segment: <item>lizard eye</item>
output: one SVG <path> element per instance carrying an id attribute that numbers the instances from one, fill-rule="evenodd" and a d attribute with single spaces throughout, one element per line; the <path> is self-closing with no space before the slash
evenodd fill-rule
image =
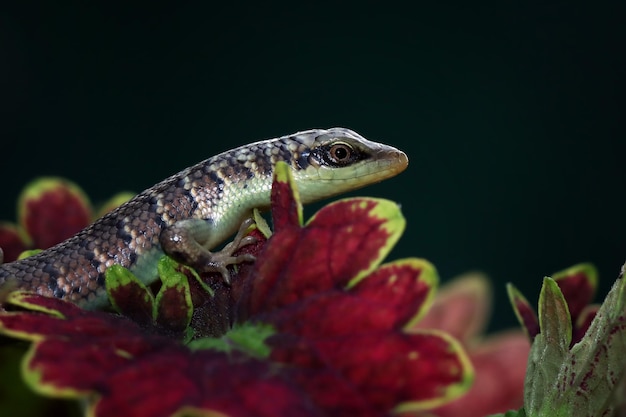
<path id="1" fill-rule="evenodd" d="M 339 165 L 343 165 L 353 161 L 356 155 L 352 147 L 344 143 L 334 143 L 328 150 L 327 156 L 332 163 Z"/>

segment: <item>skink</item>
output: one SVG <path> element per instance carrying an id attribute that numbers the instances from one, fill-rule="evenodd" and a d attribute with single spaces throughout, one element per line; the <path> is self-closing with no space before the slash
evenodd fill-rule
<path id="1" fill-rule="evenodd" d="M 157 278 L 156 266 L 159 257 L 165 253 L 190 264 L 204 261 L 218 271 L 225 271 L 225 265 L 239 261 L 228 254 L 217 254 L 210 251 L 234 233 L 255 207 L 261 209 L 269 207 L 273 168 L 278 160 L 290 164 L 303 203 L 309 203 L 387 179 L 404 170 L 408 163 L 407 155 L 393 147 L 370 141 L 351 130 L 343 128 L 310 130 L 246 145 L 214 156 L 184 170 L 147 189 L 64 242 L 28 258 L 0 265 L 0 285 L 11 279 L 20 288 L 71 301 L 86 308 L 97 308 L 107 304 L 104 282 L 104 271 L 115 263 L 130 269 L 145 283 L 149 284 Z"/>

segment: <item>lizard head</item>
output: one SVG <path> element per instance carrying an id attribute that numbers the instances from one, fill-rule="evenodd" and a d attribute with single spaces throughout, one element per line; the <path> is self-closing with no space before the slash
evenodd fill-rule
<path id="1" fill-rule="evenodd" d="M 303 204 L 373 184 L 394 176 L 406 169 L 408 163 L 408 159 L 405 153 L 391 146 L 368 140 L 352 130 L 344 128 L 333 128 L 325 130 L 319 129 L 296 133 L 291 137 L 301 145 L 293 153 L 291 164 L 294 169 L 294 178 L 300 191 Z"/>

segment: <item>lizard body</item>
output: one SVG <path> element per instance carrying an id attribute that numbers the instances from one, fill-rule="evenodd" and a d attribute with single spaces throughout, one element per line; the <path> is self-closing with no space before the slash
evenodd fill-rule
<path id="1" fill-rule="evenodd" d="M 210 263 L 215 254 L 209 251 L 230 236 L 250 214 L 253 208 L 269 207 L 273 168 L 277 161 L 285 161 L 291 166 L 303 203 L 312 202 L 389 178 L 404 170 L 408 163 L 406 155 L 393 147 L 369 141 L 349 129 L 333 128 L 328 130 L 316 129 L 245 145 L 209 158 L 174 175 L 149 188 L 67 240 L 28 258 L 0 265 L 0 285 L 11 279 L 20 288 L 68 300 L 87 308 L 97 308 L 107 304 L 103 273 L 111 265 L 118 264 L 130 269 L 146 284 L 156 280 L 156 261 L 164 252 L 184 261 L 187 254 L 197 253 L 188 259 L 202 259 Z M 225 271 L 224 259 L 216 260 L 214 270 Z M 226 264 L 239 262 L 226 256 Z"/>

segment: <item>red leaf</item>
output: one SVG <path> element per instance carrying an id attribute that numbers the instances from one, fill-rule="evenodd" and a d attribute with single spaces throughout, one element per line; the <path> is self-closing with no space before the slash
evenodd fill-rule
<path id="1" fill-rule="evenodd" d="M 295 187 L 290 167 L 284 163 L 278 163 L 275 169 L 275 175 L 272 187 L 271 197 L 272 217 L 275 232 L 290 227 L 299 227 L 301 224 L 302 208 Z"/>
<path id="2" fill-rule="evenodd" d="M 143 325 L 147 325 L 153 323 L 154 307 L 155 302 L 152 294 L 145 285 L 141 282 L 127 269 L 118 265 L 114 265 L 107 269 L 105 281 L 108 296 L 111 303 L 115 310 L 134 321 Z"/>
<path id="3" fill-rule="evenodd" d="M 302 228 L 291 228 L 275 233 L 265 246 L 256 263 L 255 283 L 250 302 L 251 314 L 292 303 L 324 290 L 335 288 L 342 288 L 374 269 L 395 243 L 404 226 L 404 220 L 398 212 L 391 218 L 384 217 L 385 210 L 391 210 L 390 205 L 395 204 L 381 200 L 363 198 L 338 201 L 323 208 Z"/>
<path id="4" fill-rule="evenodd" d="M 426 315 L 418 323 L 417 328 L 432 328 L 444 330 L 465 344 L 471 343 L 480 337 L 487 324 L 491 306 L 492 289 L 489 280 L 483 275 L 479 273 L 467 273 L 448 282 L 438 291 L 435 298 Z"/>
<path id="5" fill-rule="evenodd" d="M 271 359 L 299 368 L 300 383 L 326 409 L 342 410 L 347 415 L 363 415 L 365 411 L 381 413 L 398 406 L 408 409 L 439 405 L 462 392 L 471 380 L 471 367 L 457 342 L 443 335 L 418 331 L 409 335 L 406 330 L 421 314 L 431 298 L 437 280 L 435 270 L 428 262 L 413 259 L 397 262 L 375 269 L 397 240 L 405 222 L 395 204 L 383 200 L 357 198 L 338 201 L 323 208 L 303 227 L 296 227 L 293 220 L 280 222 L 284 226 L 275 232 L 263 249 L 256 262 L 256 271 L 247 280 L 250 284 L 249 300 L 240 300 L 242 306 L 249 307 L 250 318 L 272 324 L 278 332 L 266 341 L 272 348 Z"/>
<path id="6" fill-rule="evenodd" d="M 162 326 L 174 332 L 183 332 L 189 324 L 191 307 L 188 292 L 189 290 L 182 286 L 174 286 L 165 288 L 160 291 L 160 297 L 157 304 L 157 313 L 156 322 Z"/>
<path id="7" fill-rule="evenodd" d="M 592 304 L 587 306 L 582 310 L 578 316 L 574 325 L 572 339 L 572 345 L 578 342 L 582 339 L 589 328 L 599 309 L 601 305 Z"/>
<path id="8" fill-rule="evenodd" d="M 33 240 L 33 246 L 38 249 L 46 249 L 70 237 L 87 226 L 91 220 L 91 207 L 86 196 L 80 188 L 73 183 L 63 179 L 55 178 L 41 178 L 29 184 L 22 193 L 19 199 L 19 214 L 20 222 Z"/>
<path id="9" fill-rule="evenodd" d="M 282 311 L 271 315 L 271 321 L 283 333 L 295 334 L 308 339 L 324 338 L 382 331 L 400 331 L 418 314 L 426 300 L 430 298 L 433 292 L 436 279 L 429 278 L 433 275 L 433 267 L 423 261 L 411 259 L 404 261 L 399 261 L 380 267 L 349 291 L 338 289 L 331 289 L 287 307 Z M 426 268 L 426 278 L 420 279 L 424 268 Z M 313 324 L 307 326 L 303 323 Z"/>
<path id="10" fill-rule="evenodd" d="M 507 284 L 507 290 L 509 295 L 509 299 L 511 303 L 518 320 L 531 340 L 531 342 L 540 331 L 539 320 L 534 309 L 523 295 L 511 284 Z"/>
<path id="11" fill-rule="evenodd" d="M 6 222 L 0 222 L 0 248 L 3 250 L 4 262 L 11 262 L 16 260 L 22 252 L 26 250 L 27 246 L 19 232 L 17 226 Z"/>
<path id="12" fill-rule="evenodd" d="M 585 307 L 592 302 L 596 291 L 598 280 L 598 276 L 597 271 L 593 265 L 589 264 L 579 264 L 565 270 L 555 273 L 552 277 L 557 283 L 567 302 L 568 308 L 573 321 L 576 321 L 578 317 Z"/>
<path id="13" fill-rule="evenodd" d="M 523 404 L 524 377 L 526 372 L 526 365 L 530 344 L 526 335 L 520 331 L 501 332 L 494 336 L 489 337 L 468 353 L 476 371 L 476 378 L 470 390 L 462 397 L 433 411 L 438 417 L 480 417 L 520 408 Z"/>
<path id="14" fill-rule="evenodd" d="M 450 340 L 448 336 L 433 332 L 416 332 L 412 334 L 381 332 L 371 332 L 342 338 L 333 338 L 311 342 L 300 340 L 296 346 L 281 345 L 274 350 L 272 358 L 280 362 L 304 364 L 303 358 L 309 353 L 314 353 L 318 356 L 308 366 L 319 366 L 316 362 L 323 362 L 327 366 L 320 368 L 331 370 L 341 379 L 355 390 L 369 404 L 370 408 L 380 413 L 398 406 L 408 408 L 433 407 L 448 400 L 449 390 L 457 390 L 460 382 L 467 383 L 467 370 L 469 364 L 464 356 L 459 354 L 459 346 Z M 301 383 L 314 397 L 316 402 L 327 408 L 338 402 L 334 388 L 327 387 L 323 389 L 315 379 L 325 377 L 325 371 L 318 374 L 304 372 Z"/>
<path id="15" fill-rule="evenodd" d="M 231 296 L 241 295 L 239 317 L 268 328 L 262 339 L 249 341 L 263 344 L 268 361 L 254 360 L 235 350 L 228 354 L 207 350 L 190 350 L 170 339 L 155 335 L 120 317 L 64 306 L 62 302 L 36 297 L 20 303 L 26 296 L 9 297 L 9 302 L 33 311 L 0 314 L 1 332 L 36 342 L 26 365 L 27 375 L 36 390 L 71 396 L 90 391 L 95 403 L 88 413 L 106 417 L 116 415 L 135 417 L 146 415 L 165 416 L 177 413 L 213 412 L 233 416 L 379 415 L 432 408 L 460 395 L 472 379 L 471 365 L 457 340 L 436 331 L 410 330 L 430 302 L 437 279 L 435 269 L 425 261 L 410 259 L 377 267 L 398 239 L 406 223 L 395 202 L 365 198 L 341 200 L 320 210 L 307 225 L 301 228 L 298 199 L 289 195 L 289 170 L 285 168 L 286 181 L 278 181 L 273 196 L 276 212 L 276 231 L 263 247 L 254 265 L 243 265 L 237 269 L 242 275 L 233 280 Z M 213 290 L 223 284 L 208 282 Z"/>
<path id="16" fill-rule="evenodd" d="M 53 315 L 37 312 L 17 312 L 0 314 L 1 329 L 4 333 L 36 341 L 26 367 L 27 379 L 36 390 L 56 395 L 75 396 L 92 392 L 98 394 L 94 413 L 100 417 L 118 416 L 137 417 L 146 416 L 165 417 L 186 409 L 212 410 L 231 416 L 294 416 L 318 416 L 320 410 L 310 402 L 307 395 L 299 391 L 285 373 L 276 373 L 270 369 L 271 364 L 244 358 L 234 353 L 229 355 L 211 351 L 192 351 L 168 338 L 147 334 L 134 323 L 124 318 L 105 313 L 84 311 L 68 303 L 35 295 L 12 294 L 8 301 L 21 306 L 47 311 Z M 65 318 L 57 317 L 62 313 Z"/>

